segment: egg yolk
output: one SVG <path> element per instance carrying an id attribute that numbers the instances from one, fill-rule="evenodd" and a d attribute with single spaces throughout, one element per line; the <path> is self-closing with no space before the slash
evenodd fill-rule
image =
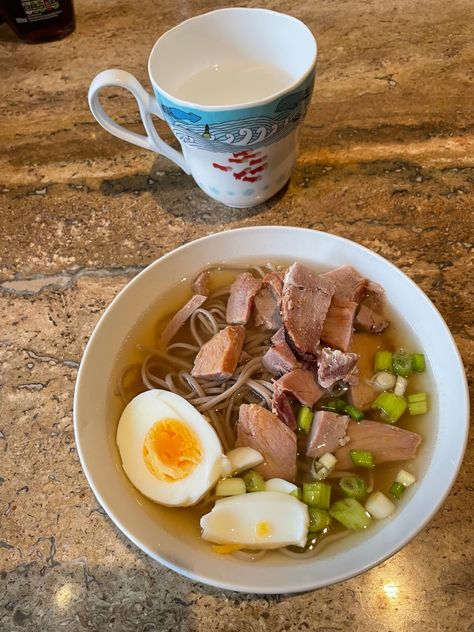
<path id="1" fill-rule="evenodd" d="M 256 525 L 256 535 L 259 537 L 267 537 L 271 535 L 271 528 L 269 524 L 269 523 L 262 521 L 263 522 L 258 522 Z"/>
<path id="2" fill-rule="evenodd" d="M 178 420 L 170 418 L 165 418 L 159 420 L 150 428 L 145 437 L 143 449 L 143 456 L 146 464 L 151 473 L 161 480 L 171 482 L 185 478 L 194 471 L 202 457 L 202 451 L 198 438 L 185 424 Z"/>

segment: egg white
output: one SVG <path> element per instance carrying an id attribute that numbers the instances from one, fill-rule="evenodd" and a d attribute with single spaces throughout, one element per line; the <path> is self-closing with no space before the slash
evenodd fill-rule
<path id="1" fill-rule="evenodd" d="M 217 434 L 207 420 L 185 399 L 171 392 L 155 389 L 140 394 L 130 401 L 122 413 L 117 430 L 116 440 L 125 473 L 134 486 L 143 494 L 155 502 L 168 506 L 183 507 L 195 504 L 212 488 L 220 477 L 226 460 Z M 143 447 L 147 433 L 155 423 L 164 418 L 176 419 L 186 426 L 198 439 L 202 453 L 201 460 L 189 475 L 176 481 L 159 480 L 147 467 L 143 454 Z"/>

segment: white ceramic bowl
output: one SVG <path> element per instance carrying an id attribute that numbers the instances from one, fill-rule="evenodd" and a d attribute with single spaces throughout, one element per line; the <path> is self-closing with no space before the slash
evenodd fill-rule
<path id="1" fill-rule="evenodd" d="M 80 366 L 74 400 L 74 422 L 77 447 L 85 474 L 99 502 L 120 530 L 133 542 L 157 561 L 192 579 L 223 588 L 250 593 L 287 593 L 319 588 L 354 576 L 382 562 L 404 546 L 428 523 L 445 499 L 455 479 L 464 453 L 468 426 L 468 401 L 466 380 L 461 360 L 453 339 L 440 314 L 421 290 L 396 267 L 380 256 L 355 243 L 336 236 L 306 229 L 283 227 L 251 227 L 211 235 L 183 246 L 156 261 L 137 276 L 122 290 L 105 312 L 90 339 Z M 329 547 L 314 559 L 296 561 L 274 553 L 253 564 L 213 553 L 209 545 L 194 534 L 177 532 L 168 511 L 145 500 L 133 487 L 123 473 L 115 443 L 115 430 L 121 410 L 113 388 L 118 372 L 117 359 L 119 349 L 134 328 L 137 318 L 146 312 L 159 296 L 208 263 L 250 260 L 297 260 L 324 267 L 348 264 L 385 288 L 388 300 L 403 317 L 426 356 L 431 374 L 432 414 L 433 424 L 426 438 L 422 454 L 422 475 L 417 484 L 407 491 L 394 516 L 371 527 L 371 533 L 354 533 L 340 546 Z"/>

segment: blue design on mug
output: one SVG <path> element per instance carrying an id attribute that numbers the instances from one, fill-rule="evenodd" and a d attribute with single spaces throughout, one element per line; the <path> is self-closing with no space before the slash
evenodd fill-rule
<path id="1" fill-rule="evenodd" d="M 306 114 L 312 93 L 315 75 L 314 71 L 290 93 L 279 97 L 270 103 L 259 106 L 232 110 L 208 111 L 184 106 L 166 97 L 155 87 L 155 95 L 163 111 L 165 118 L 177 139 L 187 147 L 219 153 L 227 153 L 264 147 L 277 141 L 294 131 Z"/>

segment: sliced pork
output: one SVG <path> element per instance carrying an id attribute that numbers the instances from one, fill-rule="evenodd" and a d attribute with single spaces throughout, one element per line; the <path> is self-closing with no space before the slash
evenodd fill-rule
<path id="1" fill-rule="evenodd" d="M 316 382 L 314 375 L 311 371 L 301 368 L 297 368 L 285 374 L 273 383 L 274 392 L 281 391 L 288 393 L 295 399 L 305 406 L 311 407 L 320 399 L 324 392 Z"/>
<path id="2" fill-rule="evenodd" d="M 296 460 L 297 449 L 296 434 L 285 425 L 276 415 L 256 404 L 241 404 L 239 411 L 239 419 L 237 425 L 237 447 L 249 446 L 255 449 L 263 455 L 265 460 L 263 464 L 254 468 L 267 480 L 276 477 L 291 481 L 295 480 L 297 471 Z"/>
<path id="3" fill-rule="evenodd" d="M 345 299 L 338 298 L 334 296 L 325 319 L 321 335 L 321 340 L 327 345 L 333 348 L 343 351 L 349 351 L 353 332 L 354 320 L 356 310 L 358 306 L 356 302 Z"/>
<path id="4" fill-rule="evenodd" d="M 272 412 L 292 430 L 296 432 L 297 428 L 296 419 L 290 402 L 287 395 L 282 389 L 274 388 L 272 400 Z"/>
<path id="5" fill-rule="evenodd" d="M 361 305 L 359 310 L 356 314 L 354 323 L 356 330 L 371 333 L 380 333 L 389 325 L 389 321 L 366 305 Z"/>
<path id="6" fill-rule="evenodd" d="M 210 269 L 205 269 L 198 273 L 194 279 L 192 283 L 192 288 L 194 293 L 203 295 L 208 296 L 210 291 L 209 289 Z"/>
<path id="7" fill-rule="evenodd" d="M 160 337 L 160 344 L 166 346 L 195 311 L 206 301 L 207 297 L 206 295 L 194 294 L 184 306 L 175 313 L 164 329 Z"/>
<path id="8" fill-rule="evenodd" d="M 242 353 L 242 349 L 246 333 L 244 327 L 239 325 L 235 326 L 228 326 L 216 334 L 207 342 L 202 346 L 195 359 L 191 375 L 198 378 L 215 379 L 227 379 L 231 377 L 235 371 Z"/>
<path id="9" fill-rule="evenodd" d="M 286 339 L 284 327 L 280 327 L 271 338 L 271 342 L 275 345 L 281 342 L 286 342 Z"/>
<path id="10" fill-rule="evenodd" d="M 345 265 L 322 274 L 321 276 L 335 284 L 335 291 L 334 296 L 339 299 L 344 299 L 358 303 L 362 300 L 367 288 L 368 280 L 360 275 L 351 266 Z"/>
<path id="11" fill-rule="evenodd" d="M 240 324 L 245 325 L 249 320 L 255 296 L 262 286 L 262 280 L 255 278 L 252 274 L 245 272 L 237 277 L 231 287 L 230 295 L 227 303 L 226 316 L 226 321 L 230 324 Z"/>
<path id="12" fill-rule="evenodd" d="M 324 322 L 333 296 L 335 287 L 332 281 L 314 273 L 299 263 L 295 263 L 287 270 L 284 280 L 281 309 L 283 321 L 287 336 L 294 349 L 305 359 L 310 359 L 316 355 Z"/>
<path id="13" fill-rule="evenodd" d="M 274 375 L 280 375 L 297 368 L 301 365 L 300 364 L 290 347 L 286 342 L 279 342 L 269 349 L 262 358 L 262 362 L 265 368 Z"/>
<path id="14" fill-rule="evenodd" d="M 364 420 L 359 423 L 350 420 L 347 429 L 348 443 L 336 450 L 335 455 L 338 460 L 335 469 L 346 470 L 354 467 L 350 455 L 350 450 L 367 450 L 373 454 L 376 465 L 388 462 L 407 460 L 415 458 L 417 449 L 421 442 L 421 435 L 386 423 Z"/>
<path id="15" fill-rule="evenodd" d="M 333 452 L 345 444 L 349 439 L 346 433 L 350 417 L 327 411 L 317 411 L 314 416 L 307 442 L 306 455 L 314 458 L 318 458 L 327 452 Z"/>
<path id="16" fill-rule="evenodd" d="M 332 387 L 337 381 L 354 382 L 354 371 L 359 357 L 357 353 L 344 352 L 327 348 L 323 348 L 318 357 L 318 381 L 321 387 L 327 389 Z"/>
<path id="17" fill-rule="evenodd" d="M 274 330 L 280 328 L 282 324 L 280 313 L 279 301 L 278 300 L 270 287 L 262 287 L 255 296 L 254 303 L 254 324 L 259 327 L 261 326 L 267 330 Z"/>

